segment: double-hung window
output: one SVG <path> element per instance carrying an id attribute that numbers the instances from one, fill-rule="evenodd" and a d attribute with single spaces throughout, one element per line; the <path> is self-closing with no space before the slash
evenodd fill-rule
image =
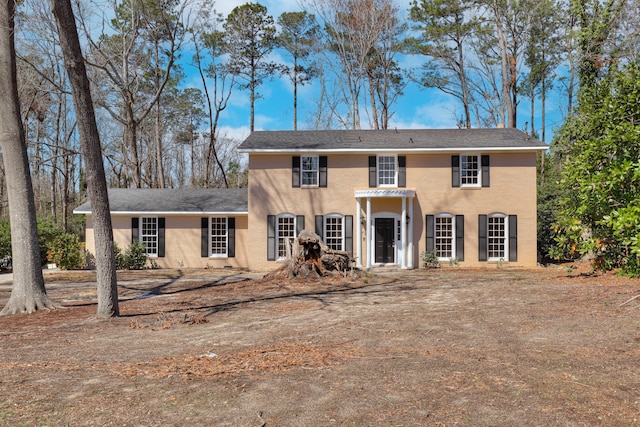
<path id="1" fill-rule="evenodd" d="M 331 249 L 340 251 L 344 250 L 344 219 L 342 215 L 337 215 L 328 215 L 324 217 L 324 242 Z"/>
<path id="2" fill-rule="evenodd" d="M 460 155 L 460 181 L 462 186 L 480 186 L 479 173 L 479 156 L 475 155 Z"/>
<path id="3" fill-rule="evenodd" d="M 210 256 L 215 257 L 228 257 L 228 219 L 225 217 L 212 217 L 210 220 L 210 244 L 211 249 Z"/>
<path id="4" fill-rule="evenodd" d="M 147 256 L 158 256 L 158 217 L 141 217 L 140 241 L 145 247 L 145 252 Z"/>
<path id="5" fill-rule="evenodd" d="M 396 186 L 397 180 L 397 165 L 396 156 L 377 156 L 377 168 L 378 186 Z"/>
<path id="6" fill-rule="evenodd" d="M 283 259 L 287 257 L 287 252 L 296 236 L 296 223 L 295 225 L 296 218 L 292 215 L 283 215 L 277 217 L 276 232 L 277 230 L 277 247 L 278 251 L 277 255 L 279 259 Z"/>
<path id="7" fill-rule="evenodd" d="M 451 156 L 452 174 L 452 187 L 490 187 L 490 155 L 465 154 L 467 155 L 455 155 Z"/>
<path id="8" fill-rule="evenodd" d="M 508 227 L 505 215 L 497 214 L 488 216 L 487 221 L 487 244 L 488 260 L 508 260 Z"/>
<path id="9" fill-rule="evenodd" d="M 318 186 L 319 180 L 318 181 L 319 169 L 319 161 L 318 156 L 301 156 L 301 182 L 302 186 Z"/>
<path id="10" fill-rule="evenodd" d="M 434 226 L 435 227 L 434 234 L 434 248 L 439 259 L 450 259 L 455 257 L 455 250 L 454 246 L 455 242 L 455 234 L 454 217 L 451 215 L 439 215 L 435 217 Z"/>

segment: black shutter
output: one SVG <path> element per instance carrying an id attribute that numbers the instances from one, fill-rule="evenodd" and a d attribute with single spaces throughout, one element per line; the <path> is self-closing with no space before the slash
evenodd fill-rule
<path id="1" fill-rule="evenodd" d="M 300 156 L 293 156 L 292 159 L 292 187 L 300 187 L 300 164 L 301 160 Z"/>
<path id="2" fill-rule="evenodd" d="M 377 160 L 376 156 L 369 156 L 369 187 L 373 188 L 377 187 Z"/>
<path id="3" fill-rule="evenodd" d="M 452 187 L 460 187 L 460 156 L 456 155 L 455 155 L 451 157 L 451 163 L 452 183 Z"/>
<path id="4" fill-rule="evenodd" d="M 347 215 L 344 217 L 345 233 L 345 246 L 344 250 L 349 253 L 349 256 L 353 257 L 353 215 Z"/>
<path id="5" fill-rule="evenodd" d="M 456 231 L 455 229 L 456 237 L 456 252 L 455 257 L 460 261 L 464 261 L 464 215 L 455 215 L 456 223 Z"/>
<path id="6" fill-rule="evenodd" d="M 158 218 L 158 243 L 157 256 L 160 257 L 164 257 L 165 255 L 165 218 Z"/>
<path id="7" fill-rule="evenodd" d="M 490 187 L 490 156 L 488 155 L 482 155 L 481 158 L 482 173 L 481 177 L 482 181 L 482 187 Z"/>
<path id="8" fill-rule="evenodd" d="M 323 216 L 321 215 L 316 215 L 315 218 L 315 232 L 320 238 L 324 240 L 323 225 Z"/>
<path id="9" fill-rule="evenodd" d="M 201 220 L 201 257 L 209 257 L 209 218 L 204 216 Z"/>
<path id="10" fill-rule="evenodd" d="M 509 221 L 509 261 L 517 261 L 517 215 L 509 215 L 508 219 Z"/>
<path id="11" fill-rule="evenodd" d="M 478 261 L 487 261 L 487 215 L 478 215 Z"/>
<path id="12" fill-rule="evenodd" d="M 228 218 L 227 221 L 228 244 L 227 252 L 227 256 L 231 258 L 235 257 L 235 218 Z"/>
<path id="13" fill-rule="evenodd" d="M 131 222 L 132 236 L 131 241 L 134 242 L 138 242 L 139 240 L 139 218 L 132 218 Z"/>
<path id="14" fill-rule="evenodd" d="M 328 161 L 327 156 L 319 156 L 319 187 L 327 187 L 327 177 Z"/>
<path id="15" fill-rule="evenodd" d="M 296 238 L 300 233 L 301 231 L 305 229 L 305 219 L 304 215 L 296 215 Z"/>
<path id="16" fill-rule="evenodd" d="M 406 187 L 406 156 L 398 156 L 398 188 L 402 188 Z"/>
<path id="17" fill-rule="evenodd" d="M 434 231 L 435 233 L 435 219 L 434 215 L 426 215 L 425 220 L 426 247 L 426 252 L 428 253 L 434 250 L 435 246 Z"/>
<path id="18" fill-rule="evenodd" d="M 268 239 L 267 256 L 267 260 L 271 260 L 271 261 L 276 259 L 277 248 L 276 235 L 276 219 L 275 215 L 268 215 L 267 218 L 268 233 L 267 234 Z"/>

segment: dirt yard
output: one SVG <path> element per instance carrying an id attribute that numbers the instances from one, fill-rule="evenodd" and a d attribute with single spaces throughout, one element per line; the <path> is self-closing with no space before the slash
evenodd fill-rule
<path id="1" fill-rule="evenodd" d="M 640 426 L 640 298 L 627 301 L 640 293 L 640 281 L 610 276 L 587 276 L 554 267 L 531 270 L 490 269 L 484 270 L 449 269 L 396 272 L 364 276 L 354 280 L 327 279 L 310 281 L 256 279 L 240 272 L 203 270 L 194 271 L 162 270 L 120 274 L 121 318 L 96 322 L 95 286 L 90 272 L 47 274 L 48 294 L 65 309 L 0 318 L 0 425 L 13 426 L 580 426 Z M 0 285 L 0 304 L 5 305 L 11 288 Z"/>

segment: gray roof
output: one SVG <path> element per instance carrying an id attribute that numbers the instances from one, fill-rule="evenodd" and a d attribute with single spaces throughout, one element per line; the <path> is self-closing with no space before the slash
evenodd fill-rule
<path id="1" fill-rule="evenodd" d="M 115 214 L 139 213 L 154 214 L 246 214 L 248 210 L 248 190 L 244 189 L 109 189 L 110 211 Z M 73 211 L 77 214 L 90 214 L 92 209 L 88 200 Z"/>
<path id="2" fill-rule="evenodd" d="M 348 152 L 359 151 L 449 151 L 471 149 L 500 150 L 545 150 L 547 145 L 517 129 L 505 128 L 495 129 L 418 129 L 396 130 L 343 130 L 307 131 L 255 131 L 240 145 L 239 152 L 254 153 L 310 151 Z"/>

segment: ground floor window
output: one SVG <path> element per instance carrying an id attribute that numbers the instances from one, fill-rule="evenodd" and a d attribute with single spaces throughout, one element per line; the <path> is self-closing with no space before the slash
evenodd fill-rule
<path id="1" fill-rule="evenodd" d="M 324 241 L 327 246 L 332 249 L 341 251 L 344 250 L 344 230 L 343 217 L 340 215 L 329 215 L 324 218 L 325 223 L 324 226 Z"/>
<path id="2" fill-rule="evenodd" d="M 488 217 L 487 230 L 487 247 L 489 260 L 506 260 L 508 257 L 507 247 L 508 243 L 508 236 L 506 216 L 497 214 Z"/>
<path id="3" fill-rule="evenodd" d="M 436 216 L 435 219 L 434 241 L 436 254 L 439 259 L 450 259 L 454 257 L 454 243 L 455 239 L 454 232 L 454 218 L 449 215 L 443 215 L 441 216 Z"/>
<path id="4" fill-rule="evenodd" d="M 210 231 L 211 253 L 211 257 L 226 257 L 228 253 L 228 226 L 226 217 L 212 217 L 210 220 Z"/>
<path id="5" fill-rule="evenodd" d="M 141 220 L 140 241 L 145 247 L 145 252 L 147 256 L 158 256 L 158 217 L 142 217 Z"/>
<path id="6" fill-rule="evenodd" d="M 296 236 L 295 216 L 291 215 L 284 215 L 277 218 L 277 238 L 278 258 L 282 259 L 286 258 L 288 249 Z"/>

